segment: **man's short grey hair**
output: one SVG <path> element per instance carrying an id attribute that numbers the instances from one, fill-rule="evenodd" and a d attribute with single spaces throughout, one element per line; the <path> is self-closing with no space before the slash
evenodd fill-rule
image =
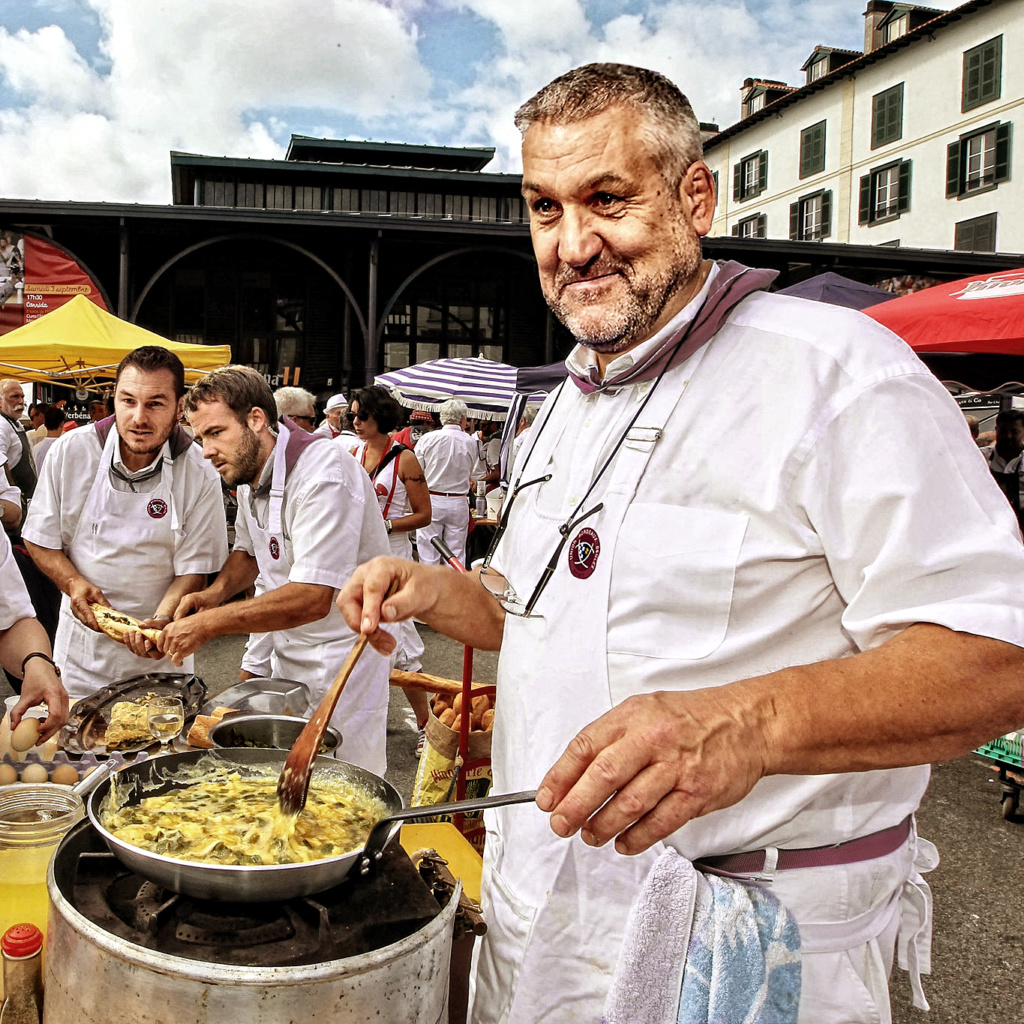
<path id="1" fill-rule="evenodd" d="M 521 421 L 527 426 L 531 426 L 535 420 L 539 410 L 539 406 L 527 405 L 524 409 L 521 415 Z"/>
<path id="2" fill-rule="evenodd" d="M 460 399 L 449 399 L 442 404 L 439 412 L 440 422 L 443 424 L 457 424 L 461 423 L 462 419 L 468 417 L 469 411 L 465 402 Z"/>
<path id="3" fill-rule="evenodd" d="M 307 390 L 302 388 L 289 386 L 277 389 L 274 393 L 278 416 L 304 415 L 307 411 L 312 409 L 315 414 L 315 396 Z"/>
<path id="4" fill-rule="evenodd" d="M 642 128 L 650 146 L 654 160 L 670 187 L 677 188 L 689 167 L 702 157 L 700 127 L 688 99 L 668 78 L 657 72 L 628 65 L 612 63 L 593 63 L 574 69 L 553 80 L 519 108 L 515 115 L 515 123 L 523 135 L 535 123 L 570 125 L 619 106 L 630 107 L 640 115 Z"/>

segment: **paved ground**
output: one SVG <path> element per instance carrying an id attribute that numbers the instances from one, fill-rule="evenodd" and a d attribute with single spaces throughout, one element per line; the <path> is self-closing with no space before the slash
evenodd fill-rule
<path id="1" fill-rule="evenodd" d="M 898 971 L 894 979 L 894 1024 L 1002 1024 L 1021 1019 L 1021 979 L 1024 975 L 1024 822 L 1003 822 L 999 810 L 999 785 L 986 760 L 971 755 L 935 766 L 932 784 L 919 814 L 920 833 L 937 844 L 943 861 L 930 877 L 935 899 L 935 930 L 932 977 L 925 979 L 925 990 L 933 1008 L 930 1015 L 913 1009 L 904 975 Z M 401 691 L 393 688 L 388 727 L 389 780 L 408 798 L 415 771 L 415 727 Z M 197 657 L 197 672 L 213 695 L 236 681 L 242 644 L 241 638 L 224 638 L 209 645 Z M 420 626 L 426 649 L 423 670 L 446 677 L 461 679 L 464 648 Z M 487 683 L 494 680 L 495 654 L 475 652 L 474 679 Z M 5 683 L 0 681 L 0 697 L 8 692 Z"/>

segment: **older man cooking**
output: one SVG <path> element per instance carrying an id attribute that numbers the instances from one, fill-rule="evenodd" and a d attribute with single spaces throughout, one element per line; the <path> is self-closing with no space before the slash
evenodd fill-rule
<path id="1" fill-rule="evenodd" d="M 537 806 L 502 809 L 490 821 L 485 857 L 485 915 L 490 926 L 475 967 L 474 1022 L 598 1021 L 613 1002 L 634 912 L 643 913 L 649 878 L 674 857 L 759 883 L 800 928 L 799 1022 L 866 1022 L 889 1018 L 887 978 L 897 938 L 915 976 L 927 959 L 929 900 L 921 873 L 935 864 L 931 845 L 916 838 L 912 815 L 928 782 L 928 760 L 953 757 L 1017 725 L 1024 698 L 1024 554 L 1014 518 L 977 454 L 955 402 L 905 345 L 855 312 L 764 292 L 773 274 L 702 260 L 700 241 L 714 219 L 715 183 L 701 157 L 700 128 L 685 97 L 661 74 L 621 65 L 591 65 L 560 76 L 521 108 L 523 187 L 544 297 L 580 343 L 567 359 L 570 378 L 548 399 L 518 462 L 496 551 L 483 573 L 469 577 L 387 558 L 360 569 L 338 599 L 350 623 L 390 650 L 378 624 L 412 616 L 473 646 L 501 650 L 493 755 L 495 790 L 538 789 Z M 750 441 L 742 472 L 706 456 L 724 435 L 741 429 Z M 928 443 L 891 445 L 892 430 L 916 437 L 928 423 Z M 637 999 L 665 978 L 633 977 Z M 384 590 L 397 577 L 402 589 L 382 605 Z"/>

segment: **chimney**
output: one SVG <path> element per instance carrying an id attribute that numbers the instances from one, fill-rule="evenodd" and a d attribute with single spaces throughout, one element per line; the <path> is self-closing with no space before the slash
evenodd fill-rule
<path id="1" fill-rule="evenodd" d="M 878 27 L 883 18 L 890 12 L 894 5 L 893 0 L 869 0 L 863 16 L 865 20 L 864 52 L 868 53 L 878 47 L 882 42 Z"/>

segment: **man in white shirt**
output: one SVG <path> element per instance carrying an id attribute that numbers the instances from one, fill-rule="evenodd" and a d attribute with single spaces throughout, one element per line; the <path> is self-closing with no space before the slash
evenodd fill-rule
<path id="1" fill-rule="evenodd" d="M 129 645 L 118 644 L 100 631 L 90 606 L 94 602 L 133 615 L 155 629 L 167 624 L 183 596 L 206 585 L 207 575 L 220 570 L 228 551 L 221 483 L 190 438 L 177 425 L 184 399 L 184 369 L 178 357 L 161 346 L 144 346 L 126 355 L 117 369 L 114 416 L 71 432 L 49 451 L 23 534 L 32 559 L 63 593 L 54 649 L 70 696 L 76 700 L 121 679 L 152 671 L 176 671 L 147 640 L 139 633 L 129 634 Z"/>
<path id="2" fill-rule="evenodd" d="M 287 417 L 294 421 L 306 432 L 313 433 L 315 424 L 315 396 L 307 390 L 302 388 L 289 386 L 276 389 L 274 393 L 274 399 L 279 417 Z"/>
<path id="3" fill-rule="evenodd" d="M 345 431 L 344 426 L 345 417 L 348 409 L 346 395 L 338 393 L 330 397 L 327 402 L 324 409 L 325 417 L 323 421 L 313 432 L 319 436 L 323 436 L 333 440 L 343 433 L 347 433 L 351 435 L 354 444 L 358 443 L 358 438 L 353 431 Z"/>
<path id="4" fill-rule="evenodd" d="M 313 707 L 319 703 L 353 647 L 356 637 L 333 602 L 334 594 L 360 561 L 388 551 L 387 536 L 371 481 L 359 464 L 337 445 L 306 432 L 287 419 L 279 420 L 271 390 L 260 374 L 248 367 L 228 366 L 205 376 L 188 392 L 185 409 L 204 452 L 228 487 L 237 487 L 238 507 L 234 548 L 215 582 L 207 589 L 184 597 L 174 613 L 175 621 L 164 629 L 159 647 L 177 662 L 217 635 L 269 632 L 272 638 L 271 675 L 303 682 L 310 688 Z M 386 766 L 386 736 L 390 659 L 366 650 L 348 680 L 333 718 L 344 736 L 340 756 L 383 776 Z M 229 601 L 252 586 L 258 573 L 263 592 L 247 600 Z"/>
<path id="5" fill-rule="evenodd" d="M 515 120 L 523 135 L 523 190 L 544 298 L 579 342 L 566 362 L 571 378 L 549 397 L 534 426 L 490 565 L 469 576 L 385 558 L 361 569 L 338 598 L 348 618 L 385 651 L 393 646 L 378 624 L 412 616 L 477 649 L 501 649 L 492 763 L 496 791 L 537 790 L 536 806 L 499 807 L 488 821 L 482 897 L 489 930 L 474 961 L 471 1015 L 476 1024 L 555 1024 L 564 1020 L 676 1019 L 687 944 L 664 971 L 627 970 L 620 991 L 638 1003 L 664 994 L 669 1013 L 613 1001 L 632 923 L 654 869 L 689 861 L 689 882 L 707 893 L 707 873 L 724 872 L 748 883 L 715 880 L 733 902 L 755 894 L 780 902 L 800 930 L 799 944 L 750 972 L 749 1002 L 721 1020 L 750 1019 L 775 965 L 799 970 L 798 1010 L 758 1019 L 861 1023 L 890 1019 L 888 979 L 898 935 L 918 1006 L 927 1008 L 918 975 L 927 968 L 931 902 L 922 874 L 936 865 L 934 847 L 916 835 L 912 817 L 927 783 L 929 761 L 954 757 L 1018 725 L 1024 698 L 1024 551 L 1014 518 L 979 457 L 953 400 L 904 343 L 857 312 L 764 292 L 774 273 L 702 260 L 700 240 L 714 221 L 715 181 L 701 157 L 700 128 L 687 99 L 664 75 L 622 65 L 590 65 L 562 75 L 520 108 Z M 741 474 L 704 455 L 733 431 L 751 440 Z M 730 941 L 757 923 L 739 913 L 728 920 Z M 914 439 L 928 423 L 927 440 L 891 445 L 891 434 Z"/>
<path id="6" fill-rule="evenodd" d="M 481 462 L 477 439 L 465 432 L 469 410 L 461 399 L 451 399 L 442 404 L 439 414 L 442 429 L 425 434 L 417 443 L 416 454 L 424 471 L 431 497 L 432 521 L 428 526 L 417 530 L 417 546 L 420 562 L 436 566 L 442 558 L 431 542 L 434 537 L 441 537 L 460 562 L 464 561 L 469 519 L 468 495 L 472 481 L 481 473 Z"/>
<path id="7" fill-rule="evenodd" d="M 6 468 L 8 479 L 18 487 L 22 496 L 23 509 L 27 508 L 27 503 L 32 497 L 36 486 L 37 476 L 35 464 L 31 452 L 31 444 L 22 421 L 25 408 L 25 397 L 22 384 L 14 379 L 0 380 L 0 449 L 6 457 Z"/>

